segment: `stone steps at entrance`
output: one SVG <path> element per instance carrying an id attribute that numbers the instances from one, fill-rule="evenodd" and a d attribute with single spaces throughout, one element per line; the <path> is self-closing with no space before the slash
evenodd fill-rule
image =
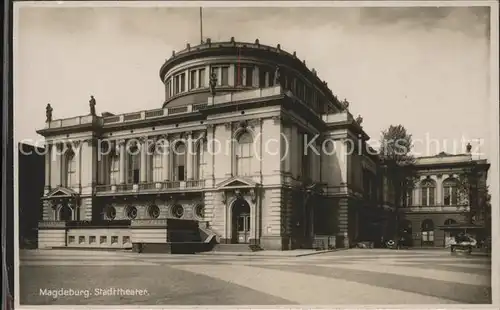
<path id="1" fill-rule="evenodd" d="M 216 244 L 212 251 L 217 252 L 252 252 L 251 247 L 250 249 L 250 244 Z"/>

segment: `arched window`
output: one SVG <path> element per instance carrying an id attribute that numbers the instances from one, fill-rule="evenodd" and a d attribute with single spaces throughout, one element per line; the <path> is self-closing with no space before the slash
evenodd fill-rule
<path id="1" fill-rule="evenodd" d="M 458 182 L 457 180 L 453 178 L 448 178 L 450 179 L 446 179 L 443 183 L 443 197 L 444 195 L 443 201 L 444 205 L 457 205 L 458 203 Z"/>
<path id="2" fill-rule="evenodd" d="M 235 149 L 236 165 L 236 175 L 243 176 L 249 176 L 253 174 L 252 167 L 252 160 L 254 155 L 253 138 L 249 132 L 245 131 L 240 135 L 237 140 L 237 144 Z"/>
<path id="3" fill-rule="evenodd" d="M 428 219 L 427 219 L 423 221 L 421 226 L 422 242 L 423 245 L 433 245 L 434 241 L 434 224 L 432 220 Z"/>
<path id="4" fill-rule="evenodd" d="M 180 142 L 175 147 L 173 156 L 174 172 L 174 180 L 179 181 L 183 181 L 185 180 L 185 176 L 186 154 L 186 147 L 184 143 Z"/>
<path id="5" fill-rule="evenodd" d="M 435 205 L 435 182 L 430 179 L 426 179 L 421 182 L 420 187 L 421 185 L 421 205 L 424 206 L 430 206 Z"/>
<path id="6" fill-rule="evenodd" d="M 204 140 L 200 140 L 196 148 L 196 154 L 194 172 L 194 179 L 196 180 L 200 180 L 204 178 L 204 172 L 206 164 L 207 148 L 207 144 Z"/>
<path id="7" fill-rule="evenodd" d="M 66 182 L 65 186 L 67 187 L 71 187 L 76 185 L 77 184 L 76 175 L 76 165 L 77 163 L 75 154 L 73 150 L 69 149 L 66 153 L 65 156 L 65 160 Z"/>
<path id="8" fill-rule="evenodd" d="M 109 155 L 109 172 L 110 184 L 114 185 L 119 183 L 120 182 L 119 178 L 119 174 L 120 166 L 119 168 L 120 162 L 119 155 L 115 152 L 111 152 Z"/>
<path id="9" fill-rule="evenodd" d="M 133 145 L 128 148 L 128 157 L 127 155 L 128 163 L 128 172 L 127 183 L 130 184 L 138 184 L 140 180 L 140 149 L 135 145 Z"/>

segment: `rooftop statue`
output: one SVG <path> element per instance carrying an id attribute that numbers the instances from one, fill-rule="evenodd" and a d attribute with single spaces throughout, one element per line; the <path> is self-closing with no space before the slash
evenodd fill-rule
<path id="1" fill-rule="evenodd" d="M 274 85 L 281 85 L 281 75 L 280 68 L 278 65 L 275 70 L 274 77 Z"/>
<path id="2" fill-rule="evenodd" d="M 363 119 L 361 115 L 358 115 L 356 119 L 354 120 L 359 124 L 357 125 L 361 125 L 363 121 Z"/>
<path id="3" fill-rule="evenodd" d="M 341 102 L 341 106 L 342 106 L 344 110 L 348 110 L 349 106 L 349 101 L 348 103 L 347 99 L 345 99 Z"/>
<path id="4" fill-rule="evenodd" d="M 52 115 L 53 109 L 50 104 L 51 103 L 47 104 L 46 109 L 46 122 L 49 123 L 52 121 Z"/>
<path id="5" fill-rule="evenodd" d="M 90 115 L 95 116 L 96 116 L 96 112 L 95 105 L 96 107 L 96 102 L 95 98 L 91 95 L 90 97 L 91 99 L 89 101 L 90 111 Z"/>

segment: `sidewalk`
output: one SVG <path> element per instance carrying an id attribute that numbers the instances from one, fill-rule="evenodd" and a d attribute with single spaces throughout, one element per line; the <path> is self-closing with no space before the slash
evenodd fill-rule
<path id="1" fill-rule="evenodd" d="M 265 250 L 253 252 L 221 252 L 215 251 L 207 252 L 203 252 L 195 254 L 201 256 L 218 256 L 216 255 L 225 256 L 239 256 L 262 257 L 297 257 L 314 255 L 344 250 L 348 249 L 343 249 L 323 250 L 312 250 L 308 249 L 298 250 L 288 250 L 284 251 L 272 250 Z"/>

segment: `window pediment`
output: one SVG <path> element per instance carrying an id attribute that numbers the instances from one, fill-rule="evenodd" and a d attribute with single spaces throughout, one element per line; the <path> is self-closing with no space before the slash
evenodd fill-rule
<path id="1" fill-rule="evenodd" d="M 259 184 L 249 179 L 248 179 L 240 177 L 232 177 L 218 184 L 217 187 L 218 189 L 231 188 L 244 188 L 255 187 Z"/>
<path id="2" fill-rule="evenodd" d="M 46 197 L 49 198 L 54 197 L 72 197 L 77 195 L 78 194 L 74 191 L 68 188 L 62 187 L 57 187 L 48 193 Z"/>

